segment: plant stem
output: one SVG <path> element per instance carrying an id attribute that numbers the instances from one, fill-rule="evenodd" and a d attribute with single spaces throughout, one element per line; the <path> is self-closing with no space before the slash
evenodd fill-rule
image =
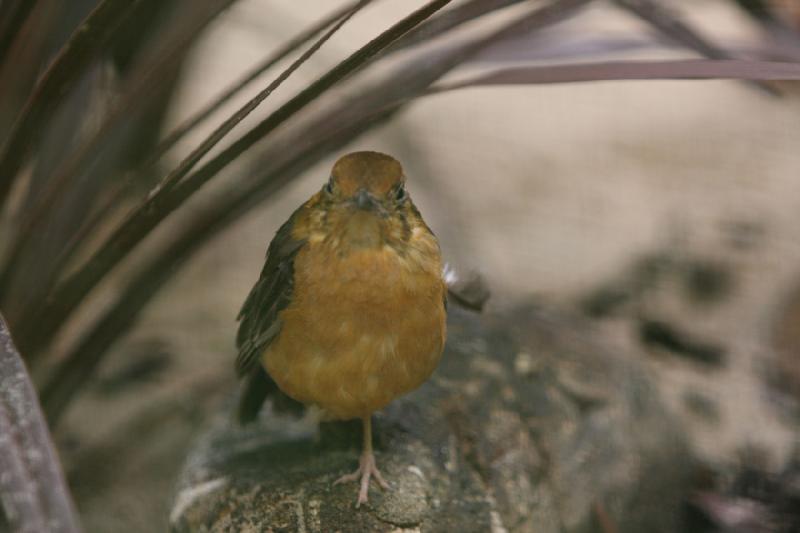
<path id="1" fill-rule="evenodd" d="M 44 420 L 34 388 L 4 320 L 0 314 L 0 501 L 13 531 L 32 532 L 76 533 L 80 530 L 74 509 L 49 432 Z"/>

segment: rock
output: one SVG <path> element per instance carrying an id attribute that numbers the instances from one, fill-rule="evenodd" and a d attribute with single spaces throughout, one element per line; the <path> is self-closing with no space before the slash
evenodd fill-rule
<path id="1" fill-rule="evenodd" d="M 773 313 L 772 322 L 770 330 L 770 340 L 774 352 L 774 356 L 770 363 L 768 375 L 770 383 L 778 390 L 793 400 L 794 411 L 800 411 L 800 367 L 800 285 L 796 285 L 788 290 L 779 305 L 777 311 Z"/>
<path id="2" fill-rule="evenodd" d="M 455 310 L 450 312 L 449 339 L 442 363 L 432 379 L 415 392 L 394 402 L 374 419 L 377 461 L 394 488 L 386 493 L 372 487 L 368 506 L 355 511 L 356 485 L 331 486 L 335 478 L 356 468 L 360 430 L 357 423 L 323 424 L 318 432 L 308 418 L 299 421 L 277 416 L 267 407 L 257 423 L 243 429 L 234 425 L 231 406 L 221 411 L 187 458 L 170 519 L 173 532 L 273 531 L 330 532 L 416 531 L 425 532 L 586 532 L 607 529 L 611 523 L 619 532 L 676 532 L 692 466 L 681 431 L 659 403 L 654 387 L 634 359 L 602 345 L 595 332 L 576 319 L 556 316 L 529 307 L 495 317 L 478 316 Z"/>

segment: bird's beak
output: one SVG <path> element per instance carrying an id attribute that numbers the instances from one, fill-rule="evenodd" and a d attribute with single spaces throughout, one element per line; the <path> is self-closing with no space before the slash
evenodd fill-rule
<path id="1" fill-rule="evenodd" d="M 371 194 L 363 188 L 358 190 L 353 199 L 356 208 L 369 211 L 379 211 L 381 206 L 379 201 Z"/>

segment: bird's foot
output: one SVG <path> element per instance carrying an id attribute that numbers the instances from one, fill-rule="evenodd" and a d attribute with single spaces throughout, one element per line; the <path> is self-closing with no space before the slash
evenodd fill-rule
<path id="1" fill-rule="evenodd" d="M 360 458 L 359 468 L 351 474 L 344 475 L 335 481 L 334 485 L 347 482 L 360 481 L 360 488 L 356 508 L 359 508 L 361 504 L 368 502 L 368 490 L 371 477 L 375 479 L 380 487 L 385 490 L 391 488 L 377 468 L 374 455 L 370 452 L 363 452 Z"/>

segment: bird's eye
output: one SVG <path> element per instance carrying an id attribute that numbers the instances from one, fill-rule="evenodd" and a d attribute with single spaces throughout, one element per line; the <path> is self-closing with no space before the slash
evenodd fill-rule
<path id="1" fill-rule="evenodd" d="M 329 180 L 326 185 L 325 184 L 324 191 L 328 194 L 333 194 L 333 187 L 332 180 Z"/>
<path id="2" fill-rule="evenodd" d="M 406 193 L 405 189 L 403 185 L 400 185 L 397 189 L 396 194 L 395 196 L 397 201 L 403 201 L 406 197 Z"/>

